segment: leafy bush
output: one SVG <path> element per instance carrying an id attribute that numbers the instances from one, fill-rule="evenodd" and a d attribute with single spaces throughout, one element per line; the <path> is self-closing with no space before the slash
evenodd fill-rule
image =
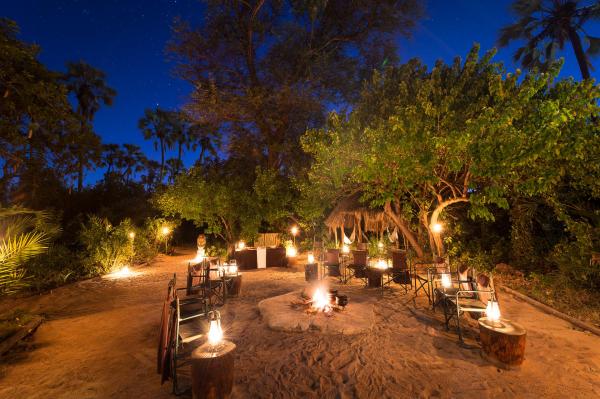
<path id="1" fill-rule="evenodd" d="M 0 210 L 0 294 L 9 294 L 19 291 L 27 286 L 26 271 L 25 266 L 28 261 L 43 253 L 46 249 L 49 241 L 60 231 L 53 215 L 49 212 L 37 211 L 14 207 Z"/>
<path id="2" fill-rule="evenodd" d="M 110 272 L 119 266 L 127 263 L 133 259 L 134 251 L 132 242 L 128 235 L 132 230 L 131 222 L 127 219 L 123 221 L 117 226 L 113 226 L 108 220 L 92 215 L 82 227 L 80 234 L 80 240 L 87 252 L 87 256 L 84 260 L 88 274 L 92 275 Z"/>
<path id="3" fill-rule="evenodd" d="M 168 220 L 164 218 L 148 218 L 146 221 L 145 226 L 148 236 L 155 244 L 159 251 L 164 251 L 164 253 L 168 253 L 169 249 L 168 247 L 172 237 L 173 231 L 177 226 L 175 222 Z"/>
<path id="4" fill-rule="evenodd" d="M 50 246 L 48 250 L 44 256 L 38 257 L 29 262 L 26 267 L 27 273 L 30 278 L 28 281 L 31 289 L 38 291 L 57 287 L 86 276 L 87 270 L 84 265 L 82 257 L 77 252 L 71 251 L 68 247 L 59 244 L 55 244 Z"/>

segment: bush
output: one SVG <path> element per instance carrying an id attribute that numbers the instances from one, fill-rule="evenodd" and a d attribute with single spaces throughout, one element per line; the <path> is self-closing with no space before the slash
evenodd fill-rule
<path id="1" fill-rule="evenodd" d="M 45 255 L 34 259 L 28 263 L 26 268 L 30 287 L 34 290 L 38 291 L 57 287 L 86 276 L 87 272 L 80 255 L 63 245 L 55 244 L 50 247 Z"/>
<path id="2" fill-rule="evenodd" d="M 120 266 L 128 263 L 133 259 L 134 251 L 133 245 L 129 235 L 133 228 L 129 219 L 126 219 L 117 226 L 113 226 L 107 219 L 103 219 L 92 215 L 82 227 L 80 234 L 80 240 L 87 252 L 87 257 L 83 260 L 89 275 L 96 275 L 110 272 Z"/>

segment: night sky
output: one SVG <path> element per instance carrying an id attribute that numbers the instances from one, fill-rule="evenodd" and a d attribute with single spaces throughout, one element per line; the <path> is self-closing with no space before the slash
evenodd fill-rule
<path id="1" fill-rule="evenodd" d="M 136 124 L 146 108 L 160 107 L 175 108 L 185 103 L 190 86 L 171 75 L 172 66 L 166 61 L 164 47 L 170 36 L 170 25 L 176 15 L 193 22 L 202 21 L 203 6 L 196 0 L 129 0 L 108 0 L 98 1 L 70 0 L 62 1 L 40 0 L 2 0 L 2 15 L 16 21 L 21 29 L 21 39 L 39 44 L 42 48 L 41 59 L 51 70 L 65 71 L 65 62 L 82 59 L 107 73 L 109 85 L 115 88 L 118 94 L 112 107 L 102 108 L 95 117 L 95 128 L 105 142 L 134 143 L 141 146 L 148 156 L 159 159 L 150 141 L 145 141 Z M 401 60 L 418 57 L 430 66 L 439 58 L 450 61 L 457 55 L 464 57 L 474 42 L 480 42 L 483 51 L 493 47 L 500 28 L 513 21 L 509 11 L 510 1 L 449 0 L 430 0 L 426 7 L 427 17 L 420 22 L 411 39 L 399 38 Z M 561 76 L 573 76 L 580 80 L 580 73 L 570 45 L 564 51 L 566 59 Z M 513 47 L 499 50 L 495 60 L 504 62 L 510 70 L 516 68 L 512 61 Z M 586 31 L 593 36 L 600 36 L 600 22 L 587 24 Z M 190 164 L 196 156 L 189 154 L 186 164 Z M 591 75 L 598 78 L 599 72 L 594 70 Z M 599 58 L 594 64 L 600 65 Z M 96 178 L 102 173 L 96 172 Z"/>

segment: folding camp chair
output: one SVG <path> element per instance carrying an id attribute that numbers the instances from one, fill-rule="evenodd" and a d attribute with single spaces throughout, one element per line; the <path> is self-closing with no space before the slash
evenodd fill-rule
<path id="1" fill-rule="evenodd" d="M 446 330 L 448 330 L 450 321 L 455 318 L 460 343 L 464 342 L 460 321 L 460 316 L 467 312 L 472 318 L 479 318 L 486 310 L 487 304 L 489 300 L 496 300 L 495 291 L 491 284 L 491 280 L 486 274 L 480 274 L 475 281 L 468 280 L 458 281 L 456 287 L 443 293 L 439 292 L 441 300 L 440 304 L 443 305 Z"/>
<path id="2" fill-rule="evenodd" d="M 206 302 L 198 297 L 179 298 L 178 291 L 187 290 L 188 287 L 176 288 L 176 274 L 168 284 L 167 297 L 163 306 L 163 310 L 158 350 L 158 372 L 161 376 L 161 384 L 171 377 L 173 385 L 173 393 L 180 394 L 177 374 L 180 367 L 185 364 L 186 356 L 184 352 L 186 345 L 204 336 L 201 320 L 206 317 Z"/>
<path id="3" fill-rule="evenodd" d="M 367 275 L 367 250 L 352 250 L 352 263 L 348 265 L 348 268 L 352 270 L 353 274 L 350 278 L 354 277 L 362 280 L 366 287 L 368 282 Z"/>
<path id="4" fill-rule="evenodd" d="M 339 257 L 340 253 L 339 249 L 327 249 L 325 256 L 325 263 L 324 261 L 326 275 L 330 276 L 335 277 L 341 278 L 340 264 Z"/>
<path id="5" fill-rule="evenodd" d="M 387 271 L 388 280 L 385 284 L 389 285 L 393 282 L 399 285 L 404 289 L 405 293 L 408 293 L 409 287 L 412 288 L 412 279 L 410 273 L 410 269 L 408 263 L 407 255 L 406 251 L 397 250 L 393 250 L 391 253 L 392 263 L 392 267 Z"/>

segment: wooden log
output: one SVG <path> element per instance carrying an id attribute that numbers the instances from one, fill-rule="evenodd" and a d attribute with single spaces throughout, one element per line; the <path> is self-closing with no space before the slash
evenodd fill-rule
<path id="1" fill-rule="evenodd" d="M 521 365 L 524 359 L 526 340 L 526 330 L 519 324 L 506 319 L 501 319 L 495 323 L 490 321 L 485 317 L 481 317 L 479 321 L 480 336 L 483 353 L 493 360 L 496 360 L 509 367 Z"/>
<path id="2" fill-rule="evenodd" d="M 213 347 L 207 343 L 197 348 L 192 352 L 191 359 L 192 393 L 193 399 L 228 399 L 232 391 L 234 378 L 234 354 L 236 345 L 228 341 L 223 341 L 219 346 Z"/>
<path id="3" fill-rule="evenodd" d="M 11 349 L 20 341 L 35 331 L 43 321 L 42 317 L 38 316 L 34 316 L 36 317 L 30 321 L 24 326 L 19 329 L 19 330 L 2 342 L 0 344 L 0 356 L 4 355 L 7 352 Z"/>
<path id="4" fill-rule="evenodd" d="M 242 275 L 238 275 L 236 276 L 232 276 L 230 282 L 229 280 L 228 293 L 227 291 L 228 296 L 239 296 L 240 292 L 241 292 L 242 280 Z"/>

